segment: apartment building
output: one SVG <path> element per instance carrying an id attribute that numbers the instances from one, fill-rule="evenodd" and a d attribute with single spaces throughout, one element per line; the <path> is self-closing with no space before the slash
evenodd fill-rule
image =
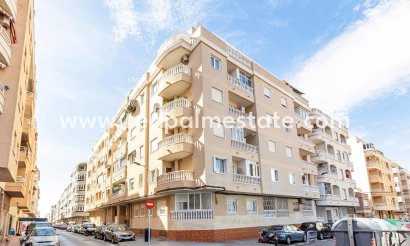
<path id="1" fill-rule="evenodd" d="M 137 233 L 148 226 L 148 212 L 143 203 L 149 198 L 155 199 L 155 207 L 152 212 L 153 236 L 161 235 L 176 240 L 193 240 L 218 241 L 248 237 L 258 235 L 258 226 L 285 223 L 299 223 L 316 220 L 315 201 L 320 198 L 317 183 L 317 168 L 311 157 L 315 152 L 314 145 L 307 139 L 312 128 L 302 123 L 311 111 L 308 102 L 298 90 L 285 81 L 280 80 L 242 53 L 201 26 L 186 33 L 179 33 L 169 38 L 158 50 L 156 59 L 134 89 L 129 94 L 113 119 L 111 125 L 94 145 L 88 163 L 86 202 L 86 210 L 90 215 L 90 220 L 97 224 L 126 223 Z M 287 123 L 276 128 L 272 119 L 276 114 L 282 117 L 289 116 L 299 127 L 292 127 Z M 257 119 L 241 120 L 250 116 L 266 116 L 265 127 L 255 124 Z M 220 119 L 230 116 L 233 120 L 232 127 L 227 127 Z M 201 122 L 204 117 L 213 118 L 206 122 Z"/>
<path id="2" fill-rule="evenodd" d="M 371 199 L 370 200 L 369 195 L 370 194 L 362 193 L 360 189 L 356 189 L 355 191 L 355 195 L 358 199 L 359 203 L 359 205 L 355 207 L 355 216 L 361 218 L 373 218 L 373 214 L 372 210 Z"/>
<path id="3" fill-rule="evenodd" d="M 6 236 L 10 228 L 19 229 L 18 217 L 37 216 L 37 201 L 39 197 L 39 191 L 36 176 L 38 172 L 36 165 L 37 133 L 35 116 L 36 94 L 36 78 L 34 49 L 33 0 L 0 0 L 0 124 L 2 133 L 0 135 L 0 176 L 1 200 L 0 237 Z"/>
<path id="4" fill-rule="evenodd" d="M 393 181 L 394 181 L 395 190 L 397 193 L 397 200 L 399 207 L 399 212 L 396 212 L 396 217 L 406 220 L 410 218 L 410 172 L 396 163 L 393 163 L 392 166 Z"/>
<path id="5" fill-rule="evenodd" d="M 392 168 L 393 162 L 386 157 L 382 151 L 376 149 L 373 143 L 366 142 L 357 137 L 354 137 L 348 140 L 352 150 L 352 158 L 354 165 L 355 172 L 354 172 L 353 176 L 357 182 L 357 187 L 361 189 L 363 192 L 369 194 L 372 201 L 372 210 L 376 218 L 398 218 L 398 214 L 399 214 L 405 211 L 400 210 L 398 204 L 398 200 L 393 177 L 393 172 Z"/>
<path id="6" fill-rule="evenodd" d="M 52 222 L 57 223 L 61 223 L 80 224 L 83 222 L 88 221 L 88 213 L 84 212 L 85 193 L 86 187 L 87 167 L 87 163 L 83 162 L 76 165 L 75 169 L 70 176 L 70 183 L 65 189 L 56 205 L 53 204 L 51 214 Z"/>
<path id="7" fill-rule="evenodd" d="M 353 165 L 350 159 L 351 150 L 347 142 L 349 136 L 348 129 L 318 109 L 312 109 L 310 113 L 313 127 L 312 132 L 308 134 L 309 140 L 315 144 L 316 153 L 312 157 L 312 161 L 318 165 L 318 173 L 317 180 L 320 192 L 320 199 L 316 202 L 318 219 L 327 222 L 334 222 L 340 219 L 353 215 L 355 207 L 359 205 L 358 199 L 355 195 L 354 191 L 356 184 L 352 177 L 353 170 Z"/>

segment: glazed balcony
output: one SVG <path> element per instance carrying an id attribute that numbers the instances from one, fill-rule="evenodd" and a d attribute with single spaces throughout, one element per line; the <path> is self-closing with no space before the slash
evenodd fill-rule
<path id="1" fill-rule="evenodd" d="M 4 113 L 3 112 L 5 100 L 5 90 L 3 85 L 0 81 L 0 114 Z"/>
<path id="2" fill-rule="evenodd" d="M 25 186 L 26 181 L 24 176 L 17 176 L 16 178 L 16 182 L 12 183 L 6 183 L 5 190 L 10 197 L 13 197 L 24 198 L 25 196 L 26 189 Z"/>
<path id="3" fill-rule="evenodd" d="M 126 179 L 126 167 L 124 167 L 126 166 L 122 167 L 118 170 L 114 170 L 113 176 L 112 178 L 112 182 L 113 184 L 117 184 L 125 181 Z"/>
<path id="4" fill-rule="evenodd" d="M 242 103 L 246 106 L 248 106 L 250 101 L 250 103 L 253 103 L 254 101 L 254 89 L 250 86 L 247 85 L 239 80 L 239 79 L 232 76 L 228 74 L 227 77 L 227 81 L 229 85 L 228 90 L 229 88 L 229 91 L 238 96 L 241 98 L 245 99 L 249 102 L 247 103 Z"/>
<path id="5" fill-rule="evenodd" d="M 187 170 L 178 170 L 180 171 L 175 171 L 163 174 L 163 175 L 158 176 L 157 180 L 157 184 L 156 191 L 157 192 L 170 189 L 182 188 L 191 187 L 189 188 L 193 188 L 197 185 L 195 183 L 193 171 Z"/>
<path id="6" fill-rule="evenodd" d="M 303 160 L 300 160 L 300 163 L 304 172 L 305 172 L 316 175 L 318 174 L 318 169 L 316 164 L 314 163 Z"/>
<path id="7" fill-rule="evenodd" d="M 214 217 L 214 213 L 212 209 L 194 209 L 190 210 L 177 210 L 171 211 L 171 220 L 212 220 Z"/>
<path id="8" fill-rule="evenodd" d="M 229 109 L 228 111 L 230 115 L 235 117 L 237 121 L 238 120 L 241 120 L 239 121 L 244 122 L 244 127 L 253 131 L 256 131 L 256 118 L 254 114 L 253 116 L 253 113 L 251 118 L 251 114 L 247 113 L 242 110 L 236 108 L 230 105 L 229 104 Z"/>
<path id="9" fill-rule="evenodd" d="M 179 64 L 164 72 L 158 81 L 158 95 L 164 98 L 168 99 L 172 99 L 180 95 L 190 87 L 192 82 L 191 69 L 183 64 Z"/>
<path id="10" fill-rule="evenodd" d="M 233 174 L 233 180 L 235 183 L 248 184 L 260 184 L 260 177 L 248 176 L 249 175 L 237 174 Z"/>
<path id="11" fill-rule="evenodd" d="M 0 7 L 4 10 L 10 15 L 14 18 L 16 18 L 17 12 L 17 0 L 0 0 Z"/>
<path id="12" fill-rule="evenodd" d="M 168 127 L 172 126 L 172 128 L 181 126 L 188 123 L 181 120 L 183 119 L 187 119 L 192 117 L 192 102 L 189 100 L 185 98 L 179 98 L 165 104 L 161 107 L 160 117 L 159 121 L 161 127 Z"/>
<path id="13" fill-rule="evenodd" d="M 11 57 L 11 41 L 7 31 L 4 27 L 0 25 L 0 67 L 3 68 L 4 68 L 10 65 Z M 0 2 L 4 2 L 4 0 L 0 0 Z M 8 1 L 12 1 L 14 0 L 10 0 Z"/>
<path id="14" fill-rule="evenodd" d="M 192 136 L 185 133 L 178 133 L 180 134 L 173 135 L 165 138 L 159 142 L 158 156 L 158 160 L 171 161 L 179 159 L 182 159 L 192 154 L 194 149 L 193 140 Z"/>
<path id="15" fill-rule="evenodd" d="M 161 68 L 168 68 L 174 64 L 180 62 L 181 57 L 185 55 L 190 55 L 193 45 L 197 38 L 190 37 L 187 33 L 177 33 L 166 40 L 161 46 L 158 50 L 157 53 L 156 65 Z"/>

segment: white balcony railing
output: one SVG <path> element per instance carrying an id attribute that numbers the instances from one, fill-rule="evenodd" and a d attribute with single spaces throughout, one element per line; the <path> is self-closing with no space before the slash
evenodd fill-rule
<path id="1" fill-rule="evenodd" d="M 240 52 L 233 48 L 229 46 L 227 48 L 227 52 L 229 56 L 233 58 L 250 68 L 252 67 L 252 63 L 251 63 L 250 59 L 249 59 L 244 55 L 240 53 Z"/>
<path id="2" fill-rule="evenodd" d="M 211 209 L 197 209 L 195 210 L 181 210 L 171 211 L 171 220 L 183 220 L 181 221 L 188 220 L 212 220 L 213 218 L 213 210 Z"/>
<path id="3" fill-rule="evenodd" d="M 189 135 L 186 133 L 181 133 L 167 137 L 160 141 L 158 145 L 159 147 L 160 148 L 171 145 L 181 143 L 188 143 L 192 144 L 193 143 L 193 139 L 191 135 Z"/>
<path id="4" fill-rule="evenodd" d="M 2 83 L 0 83 L 0 115 L 3 111 L 3 107 L 5 102 L 4 87 Z"/>
<path id="5" fill-rule="evenodd" d="M 313 192 L 318 193 L 319 191 L 319 187 L 314 185 L 303 185 L 303 190 L 306 192 Z"/>
<path id="6" fill-rule="evenodd" d="M 192 45 L 196 39 L 189 36 L 188 34 L 184 33 L 176 33 L 165 41 L 160 47 L 157 52 L 157 55 L 159 55 L 163 53 L 166 50 L 175 44 L 181 41 L 183 41 L 190 45 Z"/>
<path id="7" fill-rule="evenodd" d="M 312 171 L 312 172 L 317 173 L 318 173 L 318 169 L 316 165 L 316 164 L 303 160 L 300 160 L 300 165 L 301 163 L 302 167 Z"/>
<path id="8" fill-rule="evenodd" d="M 121 189 L 123 190 L 120 190 L 112 194 L 112 199 L 115 199 L 121 197 L 125 195 L 125 190 Z"/>
<path id="9" fill-rule="evenodd" d="M 248 94 L 253 95 L 254 93 L 254 89 L 251 87 L 243 83 L 238 79 L 230 75 L 227 75 L 227 79 L 228 83 L 229 83 L 240 89 Z"/>
<path id="10" fill-rule="evenodd" d="M 255 177 L 246 175 L 238 174 L 233 174 L 233 181 L 237 183 L 250 184 L 259 184 L 260 182 L 260 177 Z"/>
<path id="11" fill-rule="evenodd" d="M 159 83 L 166 83 L 166 79 L 172 76 L 174 76 L 181 73 L 184 73 L 188 75 L 191 75 L 191 69 L 182 63 L 170 68 L 163 73 L 159 79 Z"/>
<path id="12" fill-rule="evenodd" d="M 183 108 L 181 107 L 190 108 L 192 107 L 192 103 L 188 99 L 181 97 L 165 104 L 161 107 L 161 112 L 168 112 L 177 108 Z"/>
<path id="13" fill-rule="evenodd" d="M 301 137 L 298 137 L 298 140 L 300 144 L 303 144 L 308 146 L 312 148 L 316 147 L 315 146 L 313 143 L 308 140 L 305 139 Z"/>
<path id="14" fill-rule="evenodd" d="M 276 210 L 264 210 L 264 217 L 276 217 L 277 215 Z"/>
<path id="15" fill-rule="evenodd" d="M 187 170 L 181 170 L 179 171 L 170 172 L 159 176 L 158 175 L 157 182 L 158 185 L 169 182 L 182 181 L 194 181 L 193 171 Z"/>
<path id="16" fill-rule="evenodd" d="M 231 147 L 242 150 L 247 152 L 254 153 L 258 153 L 258 147 L 247 143 L 245 142 L 238 141 L 233 139 L 231 139 Z"/>
<path id="17" fill-rule="evenodd" d="M 23 183 L 24 185 L 25 181 L 25 176 L 17 176 L 16 179 L 16 183 Z"/>
<path id="18" fill-rule="evenodd" d="M 247 121 L 251 120 L 253 125 L 256 125 L 256 121 L 254 117 L 250 118 L 250 114 L 247 113 L 230 105 L 229 108 L 229 114 L 233 115 L 233 116 L 242 118 L 243 120 Z"/>

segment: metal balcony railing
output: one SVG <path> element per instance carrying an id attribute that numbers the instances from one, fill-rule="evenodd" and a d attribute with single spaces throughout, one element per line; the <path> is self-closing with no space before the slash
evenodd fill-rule
<path id="1" fill-rule="evenodd" d="M 251 87 L 243 83 L 238 79 L 230 75 L 227 75 L 227 79 L 228 83 L 233 85 L 238 88 L 250 95 L 253 95 L 254 93 L 254 89 Z"/>
<path id="2" fill-rule="evenodd" d="M 213 218 L 213 210 L 211 209 L 196 209 L 194 210 L 179 210 L 171 211 L 171 220 L 178 220 L 182 221 L 187 220 L 212 220 Z"/>

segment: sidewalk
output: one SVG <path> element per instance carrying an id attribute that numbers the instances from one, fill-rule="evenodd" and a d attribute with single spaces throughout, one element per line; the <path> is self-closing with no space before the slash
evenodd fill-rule
<path id="1" fill-rule="evenodd" d="M 18 236 L 14 236 L 9 239 L 9 241 L 6 241 L 6 239 L 0 239 L 0 246 L 19 246 L 20 244 L 20 240 L 19 242 L 20 237 Z"/>

